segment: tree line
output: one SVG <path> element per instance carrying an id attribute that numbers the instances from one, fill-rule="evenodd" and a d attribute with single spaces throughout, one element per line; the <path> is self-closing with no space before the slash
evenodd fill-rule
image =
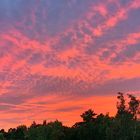
<path id="1" fill-rule="evenodd" d="M 88 110 L 84 112 L 81 116 L 83 120 L 82 122 L 76 122 L 73 126 L 69 127 L 65 126 L 61 122 L 57 120 L 53 122 L 49 122 L 43 121 L 43 123 L 41 124 L 36 124 L 36 122 L 34 122 L 28 127 L 25 125 L 21 125 L 16 128 L 10 128 L 7 132 L 3 129 L 0 130 L 0 140 L 140 140 L 140 123 L 139 119 L 140 111 L 140 101 L 138 98 L 131 94 L 127 94 L 127 96 L 129 100 L 126 102 L 126 97 L 124 93 L 119 92 L 117 96 L 118 101 L 117 102 L 117 111 L 115 116 L 114 117 L 110 117 L 108 113 L 106 114 L 97 114 L 91 109 Z"/>

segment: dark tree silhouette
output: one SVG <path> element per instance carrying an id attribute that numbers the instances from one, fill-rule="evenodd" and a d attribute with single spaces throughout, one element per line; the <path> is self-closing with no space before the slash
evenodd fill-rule
<path id="1" fill-rule="evenodd" d="M 134 119 L 137 119 L 137 116 L 140 112 L 140 108 L 139 107 L 140 103 L 140 99 L 139 101 L 134 95 L 128 94 L 128 96 L 130 99 L 129 104 L 128 102 L 129 106 L 128 111 L 131 113 Z"/>
<path id="2" fill-rule="evenodd" d="M 98 114 L 94 113 L 95 112 L 91 109 L 90 109 L 86 111 L 80 116 L 82 117 L 84 122 L 91 122 L 95 119 L 93 118 Z"/>
<path id="3" fill-rule="evenodd" d="M 120 92 L 119 91 L 117 98 L 118 99 L 117 104 L 117 112 L 115 116 L 110 118 L 109 113 L 105 114 L 101 114 L 97 115 L 92 109 L 87 110 L 80 116 L 84 119 L 82 120 L 84 121 L 75 123 L 76 124 L 71 127 L 69 127 L 63 126 L 62 122 L 61 122 L 57 120 L 53 122 L 49 122 L 43 121 L 43 123 L 42 124 L 38 124 L 34 121 L 29 128 L 24 125 L 21 125 L 16 128 L 10 128 L 6 133 L 4 129 L 0 129 L 0 140 L 140 140 L 140 122 L 138 118 L 139 112 L 140 102 L 134 95 L 128 94 L 127 95 L 129 100 L 127 101 L 125 98 L 125 94 Z"/>

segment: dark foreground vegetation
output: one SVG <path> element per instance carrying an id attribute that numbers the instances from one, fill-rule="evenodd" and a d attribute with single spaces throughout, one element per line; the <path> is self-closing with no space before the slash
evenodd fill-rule
<path id="1" fill-rule="evenodd" d="M 78 122 L 76 123 L 71 127 L 67 127 L 62 125 L 62 123 L 56 120 L 57 121 L 46 123 L 48 122 L 44 121 L 43 124 L 36 124 L 34 121 L 33 123 L 30 127 L 26 127 L 25 125 L 18 126 L 17 128 L 10 128 L 7 133 L 6 131 L 5 133 L 4 129 L 1 129 L 0 134 L 0 140 L 140 140 L 140 122 L 138 118 L 139 118 L 140 112 L 140 102 L 135 96 L 131 95 L 127 95 L 129 99 L 127 104 L 123 93 L 118 93 L 117 112 L 115 116 L 116 117 L 110 117 L 109 114 L 105 114 L 107 115 L 101 114 L 97 115 L 92 109 L 90 109 L 84 112 L 81 116 L 83 120 L 82 122 Z"/>

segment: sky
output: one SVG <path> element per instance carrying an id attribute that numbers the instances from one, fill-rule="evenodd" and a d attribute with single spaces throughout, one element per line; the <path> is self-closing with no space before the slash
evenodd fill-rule
<path id="1" fill-rule="evenodd" d="M 80 120 L 80 114 L 90 108 L 94 109 L 96 113 L 104 113 L 108 112 L 113 116 L 116 111 L 116 96 L 119 91 L 128 93 L 132 93 L 139 97 L 140 93 L 140 6 L 140 0 L 0 0 L 0 128 L 6 128 L 14 127 L 21 124 L 25 124 L 30 125 L 34 120 L 40 124 L 43 120 L 52 121 L 58 119 L 66 125 L 71 125 Z"/>

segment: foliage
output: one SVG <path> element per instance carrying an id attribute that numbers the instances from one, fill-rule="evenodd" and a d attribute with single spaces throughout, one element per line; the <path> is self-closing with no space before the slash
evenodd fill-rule
<path id="1" fill-rule="evenodd" d="M 140 101 L 134 96 L 130 94 L 127 95 L 129 100 L 127 104 L 126 101 L 125 96 L 123 93 L 119 92 L 117 98 L 118 98 L 117 107 L 117 112 L 115 117 L 110 117 L 108 113 L 104 115 L 102 113 L 98 115 L 91 109 L 88 110 L 84 112 L 81 116 L 83 120 L 82 122 L 78 122 L 76 123 L 71 127 L 69 127 L 63 126 L 63 124 L 57 120 L 53 122 L 47 122 L 44 120 L 42 124 L 38 124 L 34 121 L 28 129 L 25 125 L 18 126 L 17 128 L 10 128 L 6 133 L 3 128 L 0 131 L 0 140 L 140 140 L 140 122 L 138 118 L 138 116 L 140 112 Z"/>

